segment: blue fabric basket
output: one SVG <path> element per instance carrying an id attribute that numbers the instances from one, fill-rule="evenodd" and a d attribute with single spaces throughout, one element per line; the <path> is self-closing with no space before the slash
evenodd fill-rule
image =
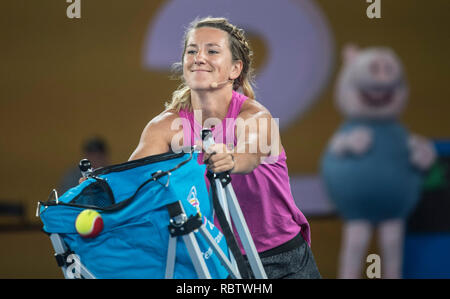
<path id="1" fill-rule="evenodd" d="M 222 234 L 213 224 L 213 212 L 205 182 L 205 166 L 197 163 L 197 153 L 167 153 L 94 170 L 94 178 L 90 178 L 79 185 L 69 190 L 58 199 L 40 203 L 40 217 L 44 225 L 43 230 L 48 233 L 58 233 L 73 252 L 78 255 L 83 265 L 97 278 L 164 278 L 169 238 L 169 214 L 166 206 L 180 200 L 188 217 L 201 213 L 203 223 L 224 252 L 228 257 L 228 251 L 225 239 Z M 76 232 L 75 221 L 80 212 L 87 208 L 94 209 L 101 214 L 104 224 L 102 232 L 96 238 L 83 238 Z M 188 279 L 197 277 L 194 267 L 182 238 L 177 239 L 175 266 L 173 278 Z M 228 273 L 203 237 L 199 232 L 194 232 L 212 278 L 222 279 L 228 277 Z"/>

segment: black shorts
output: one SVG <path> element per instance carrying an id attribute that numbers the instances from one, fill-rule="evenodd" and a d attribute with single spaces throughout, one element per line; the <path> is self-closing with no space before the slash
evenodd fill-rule
<path id="1" fill-rule="evenodd" d="M 312 252 L 310 247 L 300 234 L 292 240 L 274 249 L 259 254 L 268 279 L 320 279 L 321 277 Z M 247 260 L 247 264 L 250 270 L 250 266 Z"/>

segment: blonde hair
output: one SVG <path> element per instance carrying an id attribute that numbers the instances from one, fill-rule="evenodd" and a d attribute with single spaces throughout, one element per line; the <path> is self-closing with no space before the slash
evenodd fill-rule
<path id="1" fill-rule="evenodd" d="M 233 61 L 242 60 L 243 66 L 240 76 L 233 81 L 233 90 L 237 90 L 241 87 L 243 94 L 252 99 L 254 99 L 254 93 L 252 85 L 254 78 L 254 72 L 252 65 L 253 52 L 251 49 L 245 34 L 244 30 L 233 25 L 225 18 L 219 18 L 207 17 L 200 19 L 196 18 L 189 26 L 185 32 L 184 39 L 183 52 L 181 62 L 174 63 L 172 70 L 177 74 L 181 74 L 178 77 L 182 82 L 177 89 L 173 92 L 171 102 L 166 104 L 166 110 L 174 110 L 178 112 L 182 109 L 192 110 L 191 101 L 191 90 L 184 81 L 182 74 L 184 55 L 187 43 L 189 33 L 193 30 L 203 27 L 210 27 L 220 29 L 228 33 L 232 58 Z"/>

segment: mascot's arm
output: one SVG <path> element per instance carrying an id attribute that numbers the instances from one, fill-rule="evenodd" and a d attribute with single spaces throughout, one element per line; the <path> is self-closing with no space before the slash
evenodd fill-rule
<path id="1" fill-rule="evenodd" d="M 330 145 L 330 149 L 333 154 L 340 156 L 347 154 L 361 155 L 365 153 L 370 149 L 373 139 L 371 130 L 368 127 L 360 126 L 346 132 L 339 132 L 334 135 L 331 140 Z"/>
<path id="2" fill-rule="evenodd" d="M 410 151 L 410 160 L 413 165 L 419 169 L 424 171 L 430 168 L 434 162 L 436 158 L 436 152 L 430 141 L 423 137 L 413 134 L 412 133 L 408 140 L 408 144 Z"/>

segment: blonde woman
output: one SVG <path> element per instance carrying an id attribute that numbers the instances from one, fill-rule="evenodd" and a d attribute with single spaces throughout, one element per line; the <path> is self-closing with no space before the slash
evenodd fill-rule
<path id="1" fill-rule="evenodd" d="M 209 18 L 197 19 L 191 23 L 185 34 L 184 45 L 181 62 L 175 65 L 180 69 L 182 84 L 173 94 L 172 99 L 163 112 L 149 122 L 143 131 L 139 144 L 131 156 L 130 160 L 171 151 L 177 151 L 184 145 L 192 145 L 201 140 L 199 135 L 202 127 L 212 128 L 216 143 L 209 148 L 200 157 L 200 163 L 206 163 L 208 169 L 216 173 L 231 171 L 232 184 L 268 278 L 321 278 L 310 248 L 310 229 L 307 220 L 296 206 L 291 193 L 285 152 L 279 139 L 278 128 L 269 111 L 254 99 L 254 93 L 251 85 L 252 79 L 252 53 L 243 30 L 229 23 L 225 18 Z M 238 238 L 238 243 L 244 255 L 242 244 Z"/>

